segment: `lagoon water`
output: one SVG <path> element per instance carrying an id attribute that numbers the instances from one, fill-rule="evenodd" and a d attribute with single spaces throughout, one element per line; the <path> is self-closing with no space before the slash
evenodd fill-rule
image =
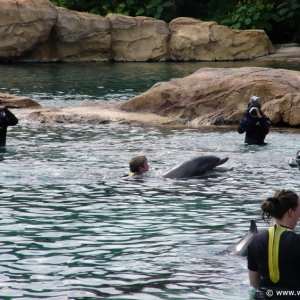
<path id="1" fill-rule="evenodd" d="M 95 125 L 35 124 L 20 122 L 17 126 L 9 128 L 6 151 L 1 153 L 0 270 L 0 299 L 126 299 L 135 300 L 180 299 L 251 299 L 254 291 L 248 284 L 246 258 L 220 254 L 229 245 L 238 241 L 248 230 L 251 218 L 256 220 L 260 231 L 268 227 L 260 220 L 259 209 L 261 201 L 281 188 L 299 191 L 300 172 L 288 166 L 288 158 L 294 157 L 299 147 L 299 129 L 272 128 L 264 147 L 243 145 L 244 136 L 237 133 L 235 127 L 193 129 L 163 128 L 108 124 Z M 28 64 L 0 66 L 0 92 L 32 97 L 43 106 L 74 106 L 86 101 L 116 103 L 130 98 L 150 88 L 154 83 L 188 75 L 202 67 L 239 67 L 256 64 L 252 62 L 225 63 L 110 63 L 88 64 Z M 178 163 L 193 157 L 208 154 L 229 158 L 225 166 L 230 169 L 223 173 L 214 172 L 200 179 L 180 180 L 161 179 L 161 174 Z M 142 180 L 126 180 L 119 178 L 128 171 L 128 162 L 134 155 L 147 155 L 151 169 Z M 297 70 L 297 66 L 260 65 L 277 68 L 283 67 Z M 298 225 L 295 230 L 300 233 Z"/>

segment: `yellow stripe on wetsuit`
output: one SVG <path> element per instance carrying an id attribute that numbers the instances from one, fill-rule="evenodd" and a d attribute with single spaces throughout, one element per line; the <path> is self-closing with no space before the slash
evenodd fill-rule
<path id="1" fill-rule="evenodd" d="M 130 177 L 135 175 L 139 173 L 137 172 L 130 172 L 130 174 L 129 172 L 127 176 Z"/>
<path id="2" fill-rule="evenodd" d="M 279 263 L 279 246 L 280 238 L 281 234 L 285 231 L 292 231 L 292 230 L 286 227 L 280 226 L 276 229 L 276 224 L 268 229 L 269 234 L 268 247 L 268 259 L 269 275 L 272 282 L 276 283 L 278 282 L 280 278 Z"/>

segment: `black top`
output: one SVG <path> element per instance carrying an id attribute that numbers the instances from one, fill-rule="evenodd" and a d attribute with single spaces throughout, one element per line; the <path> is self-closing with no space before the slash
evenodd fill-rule
<path id="1" fill-rule="evenodd" d="M 264 140 L 269 131 L 271 123 L 269 118 L 262 114 L 261 110 L 260 112 L 263 118 L 255 118 L 250 115 L 249 110 L 250 109 L 246 109 L 238 127 L 237 131 L 241 134 L 245 132 L 246 132 L 245 139 L 245 143 L 250 144 L 254 144 L 261 145 L 265 144 Z"/>
<path id="2" fill-rule="evenodd" d="M 4 116 L 0 115 L 0 146 L 4 146 L 6 145 L 6 141 L 7 127 L 9 126 L 13 126 L 17 124 L 18 124 L 18 120 L 12 112 L 10 112 L 7 108 L 3 108 L 5 109 L 3 110 L 5 114 L 3 115 Z"/>
<path id="3" fill-rule="evenodd" d="M 279 259 L 278 257 L 279 265 L 280 278 L 277 283 L 273 283 L 270 279 L 269 275 L 268 260 L 268 242 L 269 234 L 267 230 L 265 230 L 256 234 L 248 247 L 248 269 L 252 271 L 258 271 L 261 277 L 259 285 L 259 288 L 281 288 L 291 290 L 300 290 L 300 261 L 299 257 L 300 245 L 300 235 L 299 235 L 292 231 L 284 231 L 281 235 L 279 243 Z"/>

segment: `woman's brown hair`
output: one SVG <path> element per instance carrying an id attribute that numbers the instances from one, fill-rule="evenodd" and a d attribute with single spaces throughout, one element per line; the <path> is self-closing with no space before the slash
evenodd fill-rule
<path id="1" fill-rule="evenodd" d="M 284 215 L 289 209 L 295 210 L 297 208 L 299 196 L 294 192 L 289 190 L 286 190 L 282 189 L 284 190 L 279 190 L 275 193 L 273 197 L 268 198 L 261 204 L 262 218 L 264 221 L 269 222 L 269 221 L 272 217 L 276 219 L 281 219 Z"/>

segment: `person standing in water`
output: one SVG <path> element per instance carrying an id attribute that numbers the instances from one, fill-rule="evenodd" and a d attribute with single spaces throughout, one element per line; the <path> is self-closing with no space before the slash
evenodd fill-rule
<path id="1" fill-rule="evenodd" d="M 249 145 L 264 145 L 265 143 L 264 141 L 266 136 L 269 132 L 270 127 L 271 123 L 269 118 L 264 115 L 261 110 L 261 106 L 259 102 L 259 97 L 253 95 L 248 102 L 248 108 L 246 109 L 240 122 L 237 130 L 240 135 L 246 132 L 245 137 L 245 143 Z"/>
<path id="2" fill-rule="evenodd" d="M 262 219 L 268 223 L 274 217 L 274 225 L 267 230 L 261 231 L 254 236 L 248 247 L 248 272 L 250 285 L 257 289 L 256 296 L 254 299 L 272 299 L 273 295 L 276 300 L 278 295 L 277 291 L 293 291 L 300 290 L 300 262 L 299 258 L 300 240 L 300 235 L 293 231 L 300 217 L 300 202 L 299 195 L 292 191 L 288 190 L 278 190 L 273 196 L 266 199 L 261 205 Z"/>
<path id="3" fill-rule="evenodd" d="M 3 106 L 1 102 L 0 107 L 0 147 L 4 147 L 6 145 L 7 127 L 9 126 L 13 126 L 18 124 L 18 120 L 15 115 L 4 106 Z"/>

